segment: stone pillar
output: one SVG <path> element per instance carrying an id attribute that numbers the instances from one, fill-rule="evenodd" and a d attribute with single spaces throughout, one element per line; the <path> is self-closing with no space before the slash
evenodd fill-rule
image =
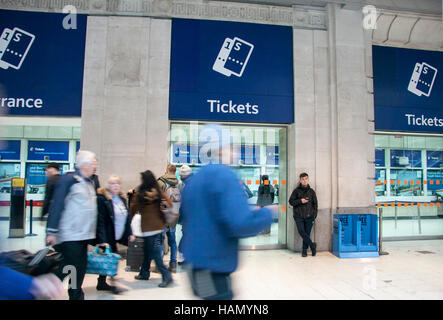
<path id="1" fill-rule="evenodd" d="M 124 190 L 139 185 L 139 173 L 147 169 L 151 170 L 158 176 L 163 173 L 167 163 L 169 76 L 170 39 L 171 21 L 138 17 L 105 17 L 89 16 L 87 30 L 82 117 L 82 127 L 81 148 L 93 151 L 98 155 L 100 165 L 98 172 L 102 185 L 106 184 L 107 177 L 111 174 L 121 175 Z"/>
<path id="2" fill-rule="evenodd" d="M 362 26 L 362 12 L 341 9 L 337 4 L 327 4 L 327 31 L 315 30 L 294 29 L 294 75 L 295 123 L 288 128 L 288 197 L 299 181 L 298 177 L 301 172 L 307 172 L 310 177 L 310 184 L 316 191 L 319 204 L 319 212 L 311 236 L 317 244 L 320 251 L 332 250 L 332 222 L 334 213 L 373 213 L 374 184 L 372 179 L 374 170 L 373 160 L 374 144 L 371 127 L 373 105 L 365 66 L 368 60 L 368 44 Z M 296 229 L 292 216 L 292 209 L 288 209 L 288 249 L 301 251 L 302 241 Z"/>

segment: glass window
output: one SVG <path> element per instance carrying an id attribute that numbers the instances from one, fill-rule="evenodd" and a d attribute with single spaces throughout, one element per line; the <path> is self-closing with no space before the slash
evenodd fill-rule
<path id="1" fill-rule="evenodd" d="M 376 183 L 375 190 L 377 203 L 387 203 L 388 207 L 383 206 L 383 237 L 407 237 L 443 235 L 443 137 L 438 137 L 390 135 L 375 135 L 375 175 Z"/>
<path id="2" fill-rule="evenodd" d="M 273 205 L 279 205 L 280 213 L 274 215 L 274 222 L 271 228 L 258 236 L 241 240 L 240 244 L 244 246 L 277 245 L 286 245 L 286 164 L 283 157 L 286 153 L 286 128 L 280 127 L 233 125 L 221 125 L 232 138 L 233 146 L 233 158 L 230 166 L 244 185 L 249 204 L 252 210 L 257 206 L 258 198 L 258 192 L 262 175 L 268 175 L 270 184 L 274 193 Z M 187 123 L 171 123 L 170 161 L 179 167 L 184 164 L 190 165 L 194 173 L 205 164 L 215 161 L 211 154 L 211 148 L 207 146 L 207 133 L 202 129 L 206 128 L 204 123 L 191 122 Z"/>

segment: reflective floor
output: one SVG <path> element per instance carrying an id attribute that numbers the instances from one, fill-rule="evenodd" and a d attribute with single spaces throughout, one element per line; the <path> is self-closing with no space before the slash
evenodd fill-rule
<path id="1" fill-rule="evenodd" d="M 235 299 L 293 299 L 297 300 L 312 299 L 342 299 L 346 300 L 365 299 L 443 299 L 443 274 L 440 269 L 443 264 L 443 240 L 417 241 L 384 242 L 384 250 L 390 254 L 376 258 L 354 259 L 340 259 L 328 252 L 319 252 L 316 257 L 301 258 L 300 254 L 285 250 L 240 251 L 240 264 L 238 270 L 232 275 Z M 158 288 L 157 285 L 162 281 L 159 273 L 152 273 L 150 281 L 138 281 L 133 278 L 137 273 L 124 271 L 126 263 L 123 259 L 120 263 L 120 270 L 115 282 L 118 286 L 129 290 L 119 295 L 114 295 L 95 291 L 97 275 L 86 275 L 83 287 L 86 295 L 86 299 L 97 300 L 148 299 L 195 299 L 190 289 L 185 270 L 179 268 L 174 277 L 174 285 L 169 288 Z M 36 237 L 29 237 L 22 239 L 7 239 L 8 221 L 0 221 L 0 251 L 19 249 L 37 250 L 43 248 L 43 226 L 38 222 L 34 224 L 35 232 L 40 234 Z M 166 264 L 169 258 L 165 258 Z"/>

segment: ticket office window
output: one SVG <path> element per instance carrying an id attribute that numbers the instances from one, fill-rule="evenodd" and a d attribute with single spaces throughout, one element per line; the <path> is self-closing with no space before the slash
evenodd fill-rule
<path id="1" fill-rule="evenodd" d="M 274 190 L 274 199 L 273 204 L 279 206 L 280 212 L 274 214 L 274 222 L 271 228 L 261 235 L 242 241 L 241 245 L 249 246 L 264 245 L 286 245 L 286 239 L 286 164 L 285 159 L 287 139 L 286 134 L 286 128 L 282 127 L 223 124 L 223 130 L 228 133 L 232 140 L 232 148 L 233 156 L 229 165 L 239 178 L 239 182 L 244 184 L 252 193 L 247 200 L 251 209 L 257 206 L 258 192 L 263 175 L 268 175 L 270 184 Z M 210 162 L 211 152 L 205 147 L 206 137 L 202 133 L 207 124 L 203 123 L 194 123 L 172 123 L 171 128 L 169 161 L 177 166 L 178 171 L 183 164 L 189 165 L 195 174 L 200 168 Z"/>
<path id="2" fill-rule="evenodd" d="M 414 201 L 414 197 L 425 196 L 419 201 L 435 201 L 437 196 L 442 193 L 443 175 L 443 137 L 408 136 L 392 135 L 383 135 L 377 134 L 375 137 L 375 178 L 376 182 L 375 191 L 377 201 L 391 201 L 395 199 L 409 201 Z"/>
<path id="3" fill-rule="evenodd" d="M 45 169 L 48 164 L 46 163 L 26 163 L 26 169 L 27 191 L 27 195 L 43 195 L 44 197 L 45 192 L 45 188 L 47 177 Z M 69 170 L 69 163 L 59 163 L 60 172 L 61 176 L 65 172 Z"/>

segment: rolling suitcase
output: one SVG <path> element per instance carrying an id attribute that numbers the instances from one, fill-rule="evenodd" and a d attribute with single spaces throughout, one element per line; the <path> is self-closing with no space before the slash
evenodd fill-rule
<path id="1" fill-rule="evenodd" d="M 140 269 L 143 262 L 144 256 L 143 248 L 144 244 L 144 242 L 143 238 L 137 237 L 135 238 L 137 239 L 133 242 L 128 242 L 127 257 L 126 266 L 125 270 L 128 271 L 133 271 L 138 272 Z"/>

